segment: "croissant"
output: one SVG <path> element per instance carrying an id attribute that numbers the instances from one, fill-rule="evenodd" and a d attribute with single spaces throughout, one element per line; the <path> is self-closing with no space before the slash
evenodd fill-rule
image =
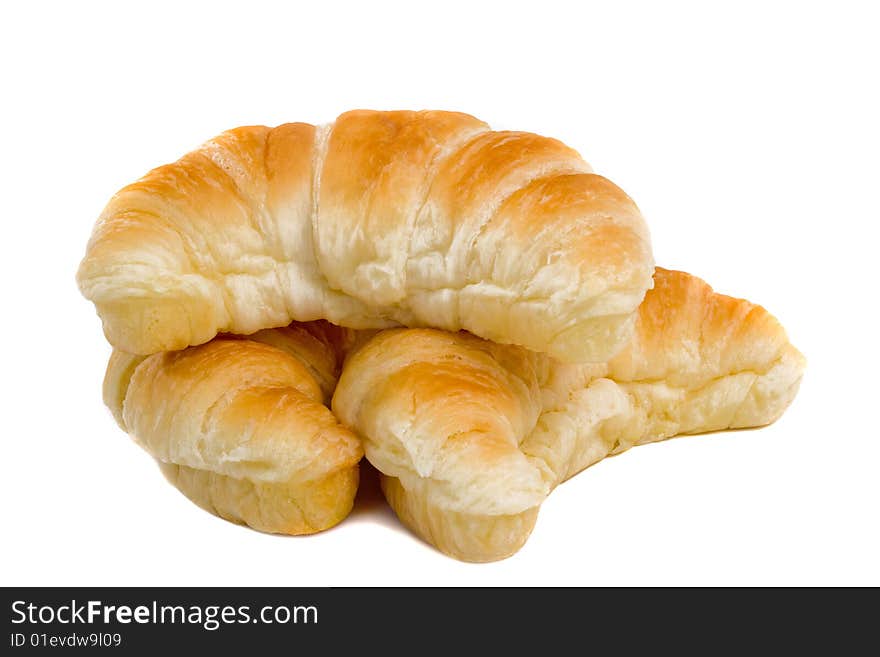
<path id="1" fill-rule="evenodd" d="M 109 342 L 122 351 L 144 355 L 206 343 L 220 332 L 246 334 L 299 321 L 323 319 L 354 329 L 419 326 L 468 331 L 489 340 L 523 346 L 567 362 L 604 362 L 629 339 L 635 312 L 651 283 L 653 265 L 648 231 L 637 207 L 616 185 L 594 173 L 575 151 L 555 140 L 524 132 L 496 132 L 474 117 L 453 112 L 353 111 L 322 128 L 302 123 L 237 128 L 224 133 L 174 163 L 159 167 L 117 193 L 101 213 L 76 276 L 82 293 L 95 304 Z"/>
<path id="2" fill-rule="evenodd" d="M 443 552 L 465 561 L 492 561 L 511 555 L 525 543 L 535 523 L 540 505 L 555 486 L 602 459 L 635 446 L 679 435 L 768 424 L 777 419 L 795 396 L 804 368 L 804 358 L 789 342 L 781 325 L 762 307 L 713 292 L 704 281 L 684 273 L 657 269 L 654 284 L 637 313 L 633 337 L 620 353 L 604 364 L 571 365 L 513 346 L 495 344 L 464 333 L 450 333 L 428 329 L 398 329 L 381 332 L 348 357 L 331 404 L 339 420 L 362 436 L 367 459 L 381 472 L 384 495 L 404 523 Z"/>
<path id="3" fill-rule="evenodd" d="M 168 480 L 199 506 L 223 518 L 269 533 L 305 534 L 323 530 L 340 522 L 351 510 L 358 484 L 358 464 L 363 452 L 359 438 L 339 424 L 326 405 L 336 383 L 343 353 L 356 341 L 354 333 L 320 322 L 258 332 L 246 339 L 223 337 L 181 351 L 142 356 L 113 351 L 104 381 L 104 399 L 116 419 L 157 462 Z"/>

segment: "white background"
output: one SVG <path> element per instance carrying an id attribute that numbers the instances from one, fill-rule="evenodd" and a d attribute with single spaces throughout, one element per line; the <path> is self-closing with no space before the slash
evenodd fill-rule
<path id="1" fill-rule="evenodd" d="M 880 458 L 876 279 L 880 138 L 878 19 L 868 3 L 730 3 L 725 11 L 705 3 L 463 2 L 340 4 L 316 1 L 308 3 L 17 3 L 0 8 L 2 239 L 2 547 L 0 583 L 122 585 L 880 584 L 878 511 Z M 443 556 L 404 531 L 380 499 L 368 497 L 341 526 L 318 536 L 294 538 L 267 536 L 224 522 L 198 509 L 164 481 L 151 459 L 120 432 L 101 403 L 100 385 L 109 350 L 91 305 L 79 296 L 73 277 L 96 216 L 115 190 L 227 128 L 242 124 L 329 121 L 345 109 L 450 108 L 475 114 L 498 128 L 528 130 L 561 138 L 637 200 L 652 229 L 657 263 L 699 274 L 723 292 L 759 301 L 779 317 L 810 362 L 800 395 L 780 422 L 761 430 L 680 439 L 635 450 L 590 469 L 556 491 L 544 505 L 531 539 L 516 557 L 490 565 L 463 564 Z"/>

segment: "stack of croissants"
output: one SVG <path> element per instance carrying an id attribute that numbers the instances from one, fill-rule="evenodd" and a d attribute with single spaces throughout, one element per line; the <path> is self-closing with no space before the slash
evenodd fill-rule
<path id="1" fill-rule="evenodd" d="M 404 525 L 446 554 L 465 561 L 495 561 L 517 552 L 533 529 L 541 504 L 556 486 L 603 458 L 678 435 L 765 425 L 779 418 L 797 392 L 805 362 L 775 318 L 759 305 L 722 295 L 691 274 L 655 268 L 647 227 L 634 201 L 560 141 L 525 132 L 495 131 L 471 115 L 443 111 L 351 111 L 324 127 L 302 123 L 232 129 L 117 192 L 98 219 L 77 275 L 80 290 L 95 306 L 113 350 L 104 381 L 104 400 L 121 427 L 156 460 L 167 479 L 199 506 L 225 519 L 266 532 L 296 535 L 317 532 L 340 523 L 353 508 L 362 457 L 378 471 L 384 496 Z"/>

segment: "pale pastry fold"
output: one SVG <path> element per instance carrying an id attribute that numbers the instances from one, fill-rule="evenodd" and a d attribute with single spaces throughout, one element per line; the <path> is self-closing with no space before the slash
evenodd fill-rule
<path id="1" fill-rule="evenodd" d="M 321 321 L 260 332 L 247 338 L 219 337 L 204 345 L 144 357 L 113 351 L 105 376 L 104 400 L 122 427 L 157 461 L 168 480 L 199 506 L 223 518 L 267 532 L 287 534 L 309 534 L 339 523 L 351 510 L 358 484 L 358 464 L 363 452 L 359 438 L 338 423 L 326 404 L 335 386 L 343 354 L 356 339 L 353 333 Z"/>
<path id="2" fill-rule="evenodd" d="M 395 329 L 381 332 L 348 356 L 331 404 L 336 416 L 362 438 L 367 459 L 381 472 L 384 495 L 404 523 L 424 539 L 451 556 L 468 561 L 492 561 L 512 555 L 525 543 L 536 521 L 539 506 L 557 485 L 602 459 L 638 445 L 687 434 L 763 425 L 776 421 L 795 396 L 805 365 L 804 357 L 790 344 L 782 326 L 762 307 L 713 292 L 705 282 L 687 273 L 656 269 L 653 287 L 636 313 L 633 337 L 621 352 L 603 364 L 571 365 L 515 346 L 495 344 L 463 332 L 453 333 L 429 329 Z"/>
<path id="3" fill-rule="evenodd" d="M 524 132 L 494 131 L 474 117 L 449 111 L 357 111 L 344 113 L 332 124 L 318 127 L 305 123 L 242 127 L 227 131 L 171 164 L 160 166 L 118 192 L 101 213 L 76 276 L 81 292 L 96 305 L 108 341 L 120 351 L 145 355 L 206 343 L 219 333 L 251 334 L 259 330 L 320 319 L 354 329 L 427 326 L 452 331 L 463 329 L 491 341 L 521 345 L 568 362 L 603 362 L 630 338 L 634 314 L 651 284 L 653 265 L 649 234 L 638 208 L 620 188 L 594 172 L 578 153 L 556 140 Z"/>

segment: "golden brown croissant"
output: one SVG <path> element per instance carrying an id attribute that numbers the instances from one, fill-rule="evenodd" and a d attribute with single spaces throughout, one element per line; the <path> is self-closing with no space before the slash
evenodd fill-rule
<path id="1" fill-rule="evenodd" d="M 495 132 L 470 115 L 448 112 L 389 112 L 353 111 L 322 128 L 300 123 L 272 127 L 245 127 L 228 131 L 172 164 L 159 167 L 115 195 L 100 216 L 77 275 L 80 289 L 96 306 L 109 342 L 126 353 L 149 354 L 205 343 L 221 332 L 245 334 L 298 321 L 325 319 L 350 328 L 383 328 L 397 325 L 463 329 L 495 342 L 518 344 L 568 362 L 605 361 L 629 338 L 634 313 L 650 285 L 653 267 L 648 231 L 635 204 L 611 182 L 595 174 L 576 152 L 555 140 L 524 132 Z"/>
<path id="2" fill-rule="evenodd" d="M 353 333 L 320 321 L 281 329 L 262 331 L 246 339 L 220 337 L 202 346 L 144 357 L 113 351 L 105 377 L 104 398 L 117 420 L 158 463 L 166 477 L 196 504 L 222 517 L 267 532 L 290 534 L 312 533 L 335 525 L 349 513 L 356 493 L 362 446 L 354 434 L 340 425 L 325 405 L 335 386 L 342 354 L 354 341 Z"/>
<path id="3" fill-rule="evenodd" d="M 639 309 L 634 336 L 621 353 L 603 365 L 569 365 L 510 345 L 498 345 L 467 334 L 421 329 L 382 331 L 349 357 L 332 400 L 335 414 L 362 437 L 367 458 L 381 472 L 384 494 L 403 522 L 445 553 L 467 561 L 489 561 L 507 557 L 522 546 L 534 525 L 540 504 L 555 486 L 597 461 L 632 447 L 682 434 L 765 425 L 777 419 L 795 396 L 805 361 L 789 342 L 781 325 L 760 306 L 715 293 L 703 281 L 686 273 L 657 269 L 654 287 Z"/>

